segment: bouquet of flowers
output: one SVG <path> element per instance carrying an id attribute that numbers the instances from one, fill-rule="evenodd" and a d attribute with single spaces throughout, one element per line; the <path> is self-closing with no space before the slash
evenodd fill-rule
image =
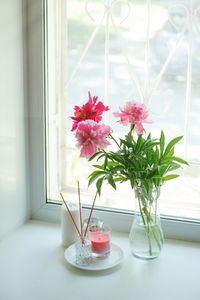
<path id="1" fill-rule="evenodd" d="M 138 203 L 140 214 L 145 231 L 146 236 L 149 242 L 149 255 L 152 255 L 150 240 L 150 235 L 152 234 L 159 248 L 161 248 L 162 238 L 162 234 L 155 230 L 155 216 L 157 213 L 157 200 L 160 194 L 160 187 L 167 181 L 178 177 L 180 175 L 173 173 L 184 164 L 189 165 L 185 160 L 174 155 L 174 146 L 182 139 L 182 135 L 173 139 L 166 145 L 164 132 L 162 130 L 159 138 L 152 138 L 151 133 L 147 134 L 143 126 L 144 123 L 153 123 L 148 118 L 148 111 L 145 105 L 137 102 L 131 101 L 128 102 L 117 112 L 112 113 L 118 120 L 121 125 L 128 127 L 128 131 L 124 138 L 120 138 L 118 142 L 113 135 L 113 132 L 109 126 L 102 123 L 102 114 L 109 110 L 108 106 L 105 107 L 102 102 L 97 102 L 98 97 L 92 97 L 89 91 L 89 100 L 81 107 L 75 106 L 74 111 L 72 131 L 75 131 L 75 137 L 77 140 L 77 145 L 80 149 L 80 156 L 86 158 L 90 161 L 96 159 L 97 163 L 92 166 L 96 169 L 89 175 L 89 185 L 96 181 L 96 187 L 100 196 L 102 186 L 105 181 L 115 189 L 117 184 L 129 181 L 132 189 L 134 189 Z M 105 150 L 112 140 L 117 146 L 117 151 L 109 151 Z M 99 164 L 100 158 L 103 163 Z"/>

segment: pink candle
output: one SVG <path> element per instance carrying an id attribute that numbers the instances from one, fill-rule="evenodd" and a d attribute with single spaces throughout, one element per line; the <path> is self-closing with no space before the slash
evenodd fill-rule
<path id="1" fill-rule="evenodd" d="M 110 236 L 108 233 L 102 232 L 91 232 L 89 235 L 89 239 L 91 242 L 92 252 L 98 254 L 100 255 L 98 256 L 104 256 L 110 252 Z"/>

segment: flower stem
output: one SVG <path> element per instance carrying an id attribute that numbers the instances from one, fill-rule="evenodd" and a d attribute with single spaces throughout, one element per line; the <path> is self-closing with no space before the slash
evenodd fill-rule
<path id="1" fill-rule="evenodd" d="M 154 222 L 152 217 L 150 215 L 149 218 L 149 224 L 153 224 L 154 225 L 150 225 L 151 231 L 158 246 L 161 251 L 161 246 L 163 242 L 163 239 L 162 232 L 161 232 L 159 224 L 157 224 L 157 219 L 155 216 L 155 222 Z M 157 232 L 156 230 L 157 228 Z"/>
<path id="2" fill-rule="evenodd" d="M 149 223 L 148 226 L 146 225 L 145 218 L 143 214 L 141 205 L 140 201 L 141 201 L 139 197 L 138 196 L 138 200 L 140 212 L 144 226 L 146 234 L 148 240 L 149 250 L 149 254 L 151 257 L 152 253 L 152 248 L 150 236 L 149 225 Z M 148 219 L 147 218 L 147 223 L 148 223 Z"/>
<path id="3" fill-rule="evenodd" d="M 161 250 L 163 242 L 163 236 L 162 231 L 158 222 L 159 220 L 157 217 L 157 198 L 151 202 L 149 199 L 150 195 L 143 195 L 140 189 L 140 187 L 139 187 L 134 191 L 136 192 L 136 196 L 138 200 L 140 215 L 143 223 L 146 236 L 148 243 L 148 248 L 149 256 L 152 256 L 154 243 L 156 243 L 159 250 Z M 155 208 L 154 210 L 152 206 L 153 202 L 155 204 Z"/>
<path id="4" fill-rule="evenodd" d="M 121 148 L 119 144 L 115 138 L 109 133 L 109 135 L 108 135 L 117 145 L 121 150 Z"/>
<path id="5" fill-rule="evenodd" d="M 151 242 L 150 233 L 149 226 L 150 226 L 147 220 L 147 225 L 148 223 L 147 227 L 147 231 L 148 235 L 147 235 L 149 246 L 149 255 L 152 256 L 152 246 Z"/>
<path id="6" fill-rule="evenodd" d="M 161 245 L 159 239 L 159 238 L 156 234 L 152 225 L 151 226 L 151 230 L 153 234 L 154 238 L 155 239 L 160 250 L 161 250 Z M 157 224 L 157 226 L 158 226 L 158 225 Z"/>

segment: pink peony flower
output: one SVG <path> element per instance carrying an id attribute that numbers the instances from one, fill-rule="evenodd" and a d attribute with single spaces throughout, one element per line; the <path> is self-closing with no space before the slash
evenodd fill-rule
<path id="1" fill-rule="evenodd" d="M 71 132 L 72 131 L 76 130 L 79 122 L 86 120 L 93 120 L 97 122 L 97 123 L 101 121 L 102 119 L 102 115 L 104 111 L 108 111 L 109 110 L 108 106 L 105 107 L 101 101 L 97 103 L 98 96 L 94 96 L 92 100 L 92 98 L 90 92 L 89 93 L 89 99 L 87 103 L 81 107 L 77 106 L 74 107 L 75 113 L 74 111 L 74 116 L 70 118 L 74 121 Z"/>
<path id="2" fill-rule="evenodd" d="M 125 126 L 129 126 L 133 124 L 135 125 L 135 129 L 138 134 L 142 134 L 143 132 L 143 127 L 142 123 L 152 123 L 152 121 L 148 119 L 147 120 L 148 115 L 148 111 L 145 105 L 141 103 L 131 101 L 130 103 L 130 101 L 125 103 L 123 110 L 121 107 L 120 110 L 122 112 L 116 112 L 112 114 L 116 117 L 120 117 L 120 123 Z"/>
<path id="3" fill-rule="evenodd" d="M 104 124 L 95 122 L 96 121 L 90 120 L 84 120 L 86 121 L 79 122 L 76 132 L 75 136 L 77 140 L 77 147 L 81 148 L 81 151 L 80 156 L 89 159 L 92 155 L 96 153 L 98 147 L 102 149 L 111 144 L 106 140 L 107 135 L 110 133 L 110 127 Z"/>

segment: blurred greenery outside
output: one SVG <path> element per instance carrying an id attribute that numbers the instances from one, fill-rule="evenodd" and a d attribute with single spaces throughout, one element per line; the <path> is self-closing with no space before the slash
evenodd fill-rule
<path id="1" fill-rule="evenodd" d="M 103 9 L 102 5 L 99 5 L 101 1 L 95 0 L 92 1 L 92 7 L 90 4 L 90 13 L 93 18 L 96 22 L 95 25 L 87 14 L 86 16 L 85 7 L 85 1 L 81 0 L 74 0 L 69 2 L 68 25 L 69 47 L 72 49 L 79 45 L 83 45 L 88 38 L 90 34 L 94 29 L 94 26 L 98 24 L 98 18 L 96 19 L 99 15 L 99 9 L 102 10 Z M 140 2 L 142 3 L 136 2 L 134 4 L 134 24 L 141 23 L 146 24 L 146 12 L 147 10 L 145 2 Z M 168 14 L 167 10 L 160 6 L 152 3 L 151 8 L 151 17 L 160 17 L 164 20 L 167 19 Z M 95 50 L 98 51 L 100 46 L 104 47 L 105 33 L 105 24 L 102 24 L 97 36 L 95 38 Z M 133 20 L 129 17 L 118 27 L 119 33 L 126 32 L 131 30 L 133 26 Z M 121 6 L 114 8 L 113 14 L 121 21 L 127 13 L 127 7 Z M 113 27 L 114 26 L 110 26 L 110 39 L 114 39 L 117 35 Z M 144 46 L 145 41 L 141 41 L 141 46 Z M 144 25 L 145 34 L 146 33 L 146 29 Z M 110 25 L 112 25 L 111 22 L 110 20 Z"/>

